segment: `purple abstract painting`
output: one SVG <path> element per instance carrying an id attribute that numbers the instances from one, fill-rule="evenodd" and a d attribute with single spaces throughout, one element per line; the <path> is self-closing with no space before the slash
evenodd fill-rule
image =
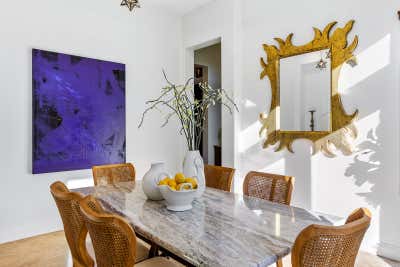
<path id="1" fill-rule="evenodd" d="M 117 63 L 34 49 L 32 50 L 33 90 L 33 174 L 92 168 L 93 165 L 121 163 L 125 162 L 125 148 L 126 144 L 125 129 L 125 65 Z"/>

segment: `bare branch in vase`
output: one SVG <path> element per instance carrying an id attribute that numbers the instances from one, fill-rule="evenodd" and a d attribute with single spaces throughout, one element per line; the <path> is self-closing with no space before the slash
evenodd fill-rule
<path id="1" fill-rule="evenodd" d="M 146 102 L 147 107 L 142 114 L 138 129 L 143 126 L 146 114 L 152 110 L 156 109 L 161 110 L 162 107 L 166 108 L 170 110 L 161 126 L 164 127 L 169 123 L 170 119 L 176 115 L 181 125 L 179 133 L 185 135 L 187 145 L 189 150 L 196 150 L 200 149 L 201 137 L 204 131 L 204 126 L 208 113 L 209 107 L 219 104 L 228 109 L 231 114 L 233 113 L 233 107 L 237 112 L 238 110 L 237 106 L 224 89 L 213 89 L 206 83 L 199 84 L 203 97 L 201 100 L 196 100 L 194 96 L 194 89 L 192 83 L 195 79 L 189 78 L 183 86 L 178 86 L 172 83 L 168 78 L 165 71 L 163 70 L 163 75 L 168 85 L 162 88 L 160 96 L 155 99 L 147 101 Z"/>

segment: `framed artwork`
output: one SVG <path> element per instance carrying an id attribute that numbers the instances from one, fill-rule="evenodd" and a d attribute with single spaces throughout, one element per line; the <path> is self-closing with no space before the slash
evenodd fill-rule
<path id="1" fill-rule="evenodd" d="M 32 127 L 33 131 L 33 143 L 32 154 L 34 174 L 74 170 L 87 169 L 95 165 L 122 163 L 126 161 L 125 151 L 126 147 L 125 82 L 125 65 L 117 63 L 41 50 L 32 49 L 32 73 L 33 109 Z"/>

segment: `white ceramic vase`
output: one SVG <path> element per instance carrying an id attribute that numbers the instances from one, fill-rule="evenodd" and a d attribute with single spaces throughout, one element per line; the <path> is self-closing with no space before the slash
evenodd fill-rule
<path id="1" fill-rule="evenodd" d="M 197 198 L 201 197 L 205 190 L 206 185 L 205 181 L 204 166 L 203 158 L 201 157 L 200 153 L 197 149 L 196 151 L 188 151 L 186 154 L 183 164 L 183 172 L 186 177 L 192 177 L 197 179 L 198 183 L 198 187 L 196 197 Z"/>
<path id="2" fill-rule="evenodd" d="M 150 169 L 144 176 L 142 182 L 142 187 L 145 194 L 148 198 L 148 199 L 157 201 L 159 200 L 163 200 L 163 197 L 160 191 L 158 184 L 164 177 L 169 177 L 169 175 L 165 170 L 165 164 L 161 162 L 159 163 L 155 163 L 151 164 L 151 168 Z"/>

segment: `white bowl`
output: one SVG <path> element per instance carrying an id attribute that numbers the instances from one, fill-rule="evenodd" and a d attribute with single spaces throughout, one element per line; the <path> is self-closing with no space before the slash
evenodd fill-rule
<path id="1" fill-rule="evenodd" d="M 192 203 L 194 199 L 196 196 L 197 190 L 190 189 L 190 190 L 175 191 L 170 188 L 170 187 L 166 185 L 161 185 L 163 186 L 159 186 L 160 190 L 161 193 L 165 200 L 167 204 L 167 209 L 173 211 L 184 211 L 192 209 Z"/>

